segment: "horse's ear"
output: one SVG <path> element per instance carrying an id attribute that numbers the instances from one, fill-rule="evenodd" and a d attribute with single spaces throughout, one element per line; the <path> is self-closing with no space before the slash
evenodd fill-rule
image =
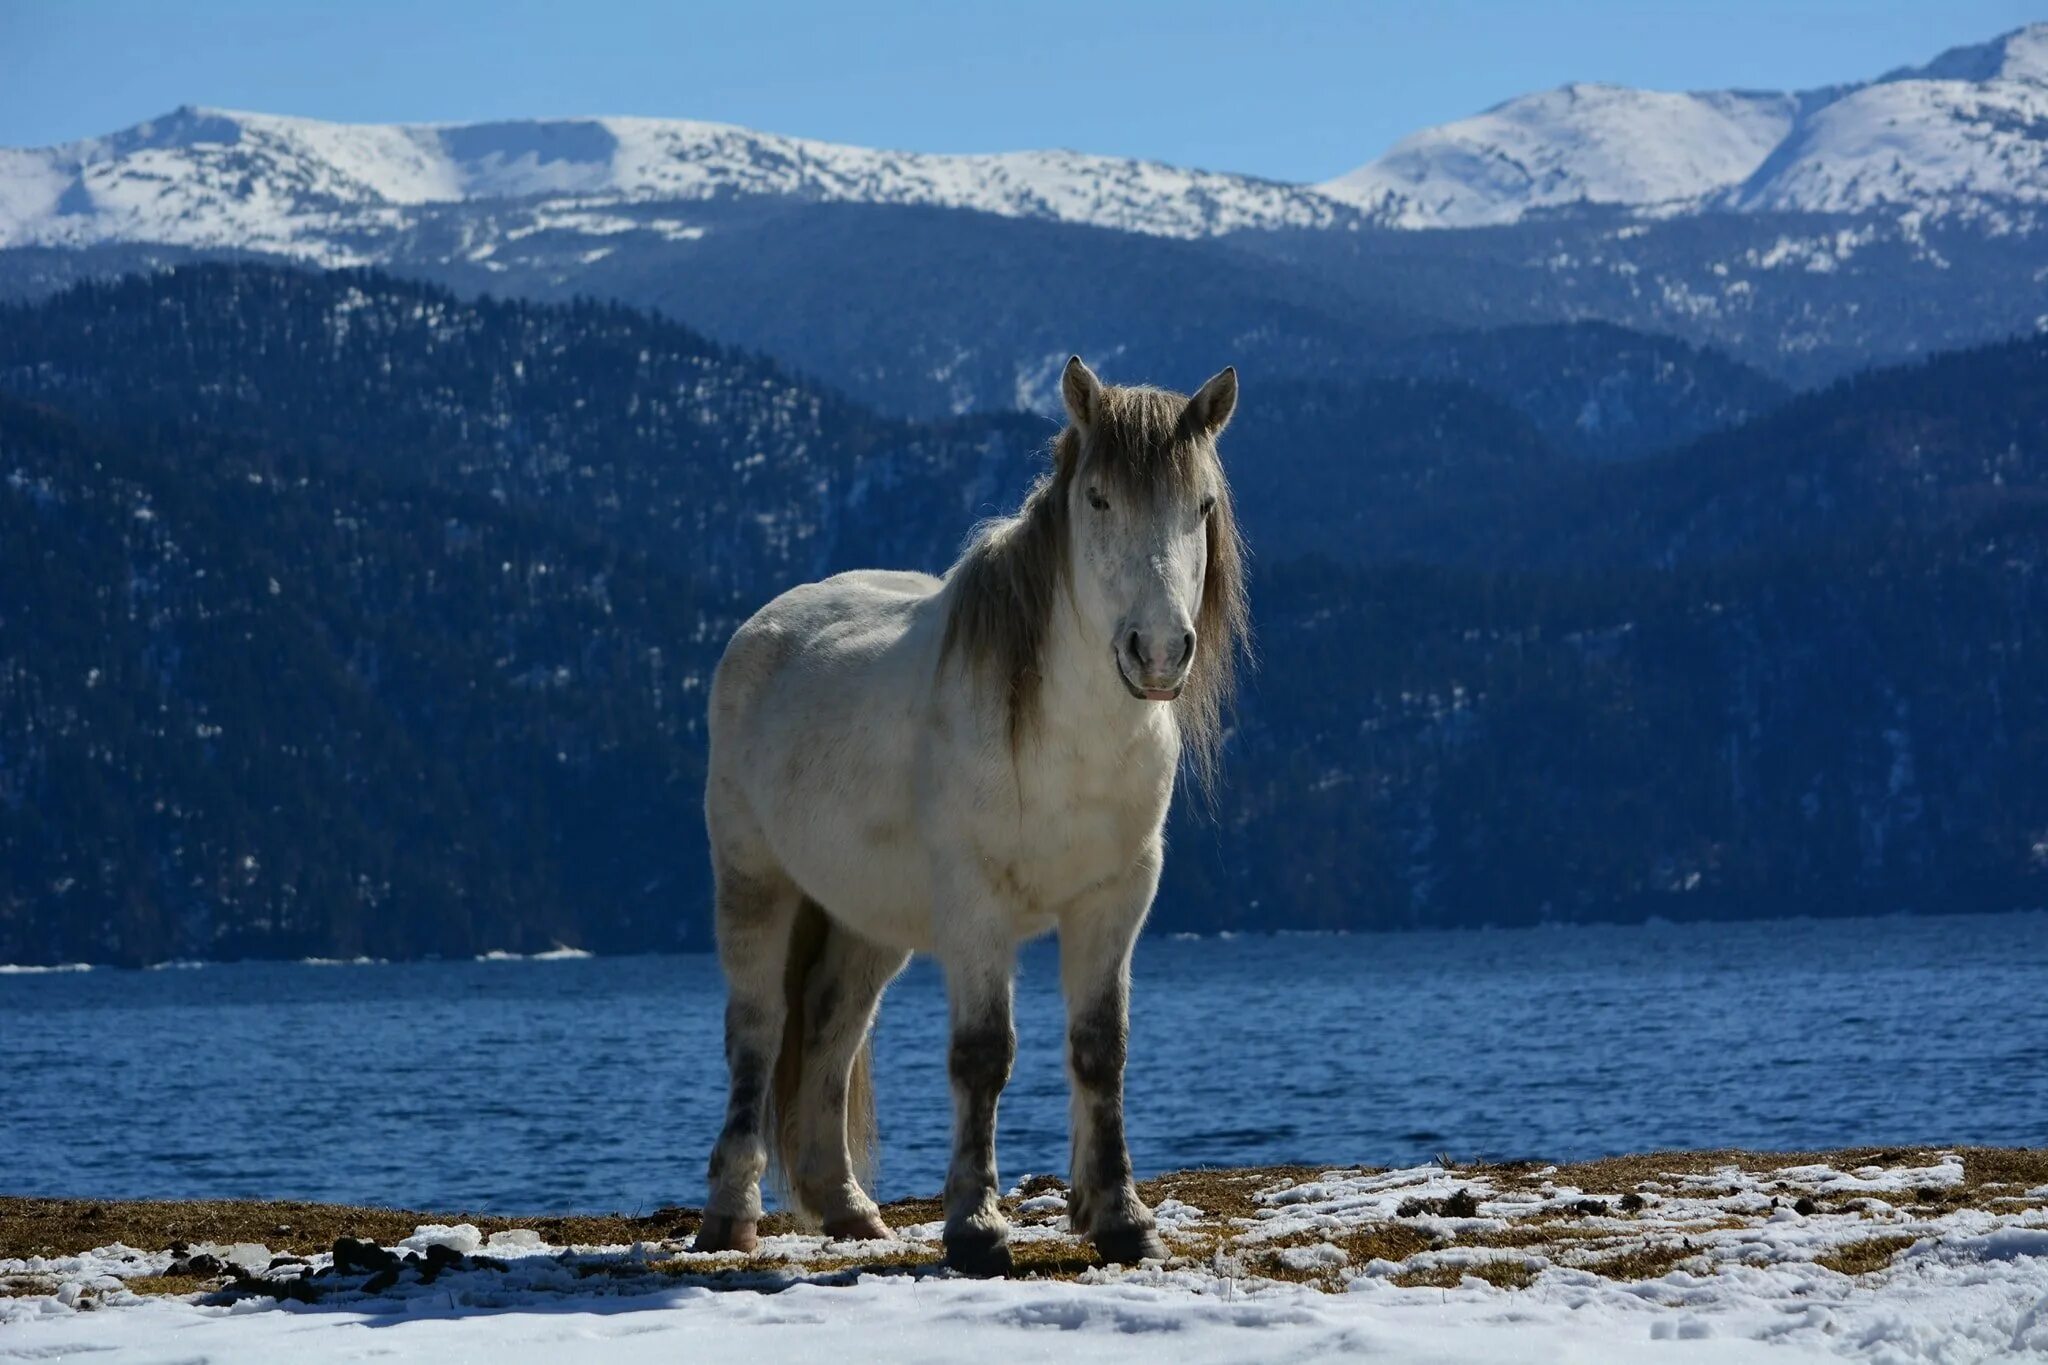
<path id="1" fill-rule="evenodd" d="M 1084 428 L 1092 425 L 1101 409 L 1102 387 L 1100 380 L 1077 355 L 1072 355 L 1066 364 L 1061 378 L 1061 390 L 1066 409 L 1073 423 Z"/>
<path id="2" fill-rule="evenodd" d="M 1238 398 L 1238 382 L 1234 367 L 1227 367 L 1207 381 L 1189 401 L 1185 417 L 1196 429 L 1211 437 L 1221 433 L 1233 414 Z"/>

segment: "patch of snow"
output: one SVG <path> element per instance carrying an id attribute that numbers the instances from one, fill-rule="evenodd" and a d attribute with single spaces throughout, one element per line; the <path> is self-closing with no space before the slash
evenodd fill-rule
<path id="1" fill-rule="evenodd" d="M 873 1349 L 895 1362 L 1055 1358 L 1067 1363 L 1171 1355 L 1177 1363 L 1341 1358 L 1450 1363 L 1513 1359 L 1946 1362 L 2025 1358 L 2048 1350 L 2048 1207 L 1911 1213 L 1872 1199 L 1860 1209 L 1799 1214 L 1785 1206 L 1793 1192 L 1853 1194 L 1951 1187 L 1962 1179 L 1961 1158 L 1943 1154 L 1927 1164 L 1838 1169 L 1822 1164 L 1750 1170 L 1734 1164 L 1646 1179 L 1647 1207 L 1632 1214 L 1559 1181 L 1556 1168 L 1505 1174 L 1426 1166 L 1397 1171 L 1334 1170 L 1266 1187 L 1251 1218 L 1215 1219 L 1179 1199 L 1162 1200 L 1159 1223 L 1170 1240 L 1225 1235 L 1212 1254 L 1181 1255 L 1162 1268 L 1088 1270 L 1076 1281 L 964 1281 L 928 1265 L 908 1274 L 835 1269 L 848 1257 L 932 1258 L 939 1224 L 900 1228 L 893 1243 L 833 1243 L 796 1233 L 767 1237 L 758 1255 L 691 1253 L 681 1242 L 563 1248 L 524 1228 L 481 1237 L 473 1224 L 425 1225 L 399 1244 L 400 1253 L 482 1255 L 423 1273 L 424 1258 L 392 1278 L 335 1274 L 325 1254 L 271 1271 L 263 1246 L 199 1247 L 244 1267 L 258 1289 L 311 1274 L 311 1301 L 246 1289 L 170 1298 L 134 1294 L 127 1282 L 167 1271 L 173 1255 L 113 1244 L 82 1255 L 0 1260 L 0 1360 L 57 1358 L 335 1361 L 360 1358 L 367 1341 L 400 1358 L 479 1358 L 506 1365 L 749 1357 L 841 1359 Z M 1343 1237 L 1392 1218 L 1422 1228 L 1435 1217 L 1398 1214 L 1406 1202 L 1457 1197 L 1472 1229 L 1566 1225 L 1578 1231 L 1545 1246 L 1440 1245 L 1407 1258 L 1354 1264 Z M 1611 1278 L 1588 1268 L 1583 1246 L 1674 1247 L 1675 1267 L 1652 1279 Z M 1876 1235 L 1912 1242 L 1886 1269 L 1852 1278 L 1817 1264 L 1817 1255 Z M 1017 1217 L 1017 1242 L 1065 1241 L 1064 1214 L 1047 1203 Z M 1484 1276 L 1509 1263 L 1529 1287 L 1502 1290 Z M 1416 1272 L 1458 1277 L 1450 1289 L 1397 1283 Z M 1322 1289 L 1246 1269 L 1262 1265 L 1308 1278 Z"/>
<path id="2" fill-rule="evenodd" d="M 481 962 L 509 962 L 522 961 L 543 962 L 584 960 L 595 956 L 591 951 L 560 945 L 551 949 L 531 954 L 522 954 L 506 950 L 492 950 L 476 955 L 474 960 Z"/>
<path id="3" fill-rule="evenodd" d="M 467 1255 L 478 1251 L 483 1245 L 482 1233 L 474 1224 L 464 1223 L 455 1225 L 429 1224 L 419 1226 L 412 1235 L 400 1241 L 398 1247 L 422 1253 L 435 1246 L 444 1246 Z"/>

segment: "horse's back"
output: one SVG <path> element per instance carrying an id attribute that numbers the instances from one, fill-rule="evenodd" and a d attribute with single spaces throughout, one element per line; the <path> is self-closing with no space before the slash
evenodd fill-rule
<path id="1" fill-rule="evenodd" d="M 711 721 L 714 739 L 722 726 L 729 727 L 760 695 L 784 682 L 792 669 L 805 673 L 880 652 L 900 642 L 918 608 L 930 602 L 943 583 L 929 574 L 890 570 L 862 570 L 792 587 L 766 604 L 737 629 L 722 656 L 713 679 Z"/>
<path id="2" fill-rule="evenodd" d="M 939 578 L 909 572 L 861 571 L 794 588 L 771 600 L 733 634 L 712 683 L 707 813 L 716 857 L 750 865 L 770 863 L 831 911 L 859 918 L 870 896 L 899 905 L 909 888 L 884 871 L 911 826 L 916 740 L 929 703 L 942 622 L 937 619 Z"/>

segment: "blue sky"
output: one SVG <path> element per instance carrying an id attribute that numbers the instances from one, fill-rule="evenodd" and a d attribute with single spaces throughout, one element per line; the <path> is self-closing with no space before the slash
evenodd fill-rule
<path id="1" fill-rule="evenodd" d="M 1353 0 L 1347 3 L 1182 0 L 1178 3 L 881 4 L 850 0 L 734 0 L 717 6 L 657 0 L 0 0 L 0 145 L 41 145 L 115 130 L 187 102 L 358 121 L 458 120 L 591 113 L 694 117 L 861 144 L 941 152 L 1065 146 L 1296 180 L 1324 179 L 1370 159 L 1406 131 L 1473 112 L 1516 93 L 1584 78 L 1666 88 L 1810 86 L 1864 77 L 2044 16 L 2010 0 L 1579 0 Z"/>

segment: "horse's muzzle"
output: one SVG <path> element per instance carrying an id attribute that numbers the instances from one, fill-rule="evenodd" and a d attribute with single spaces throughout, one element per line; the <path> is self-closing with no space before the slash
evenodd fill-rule
<path id="1" fill-rule="evenodd" d="M 1114 660 L 1119 679 L 1129 694 L 1135 699 L 1151 702 L 1171 702 L 1179 697 L 1185 685 L 1185 676 L 1162 685 L 1150 680 L 1144 684 L 1134 682 L 1125 668 L 1121 653 L 1116 653 Z"/>

